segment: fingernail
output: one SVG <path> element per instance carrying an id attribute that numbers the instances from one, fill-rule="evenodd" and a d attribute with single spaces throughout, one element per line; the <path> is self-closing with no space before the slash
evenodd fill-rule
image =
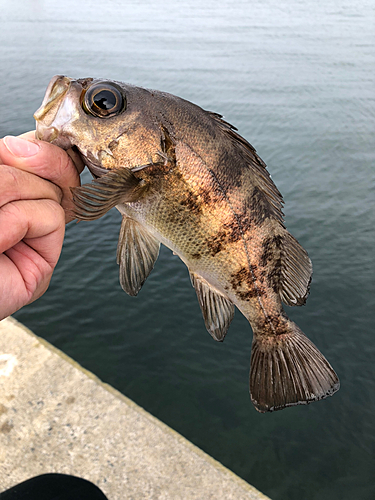
<path id="1" fill-rule="evenodd" d="M 28 141 L 18 137 L 12 136 L 6 136 L 3 140 L 5 145 L 10 152 L 12 154 L 17 157 L 30 157 L 35 155 L 39 152 L 40 148 L 38 144 Z"/>

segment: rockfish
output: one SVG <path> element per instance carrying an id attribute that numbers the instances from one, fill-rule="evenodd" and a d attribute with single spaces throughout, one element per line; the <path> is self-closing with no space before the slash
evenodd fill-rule
<path id="1" fill-rule="evenodd" d="M 250 392 L 252 401 L 258 411 L 265 412 L 319 400 L 331 395 L 339 389 L 339 379 L 327 360 L 284 311 L 282 303 L 292 306 L 305 304 L 311 279 L 312 265 L 307 253 L 293 236 L 285 229 L 282 210 L 283 199 L 254 148 L 219 114 L 208 112 L 185 100 L 167 93 L 137 87 L 119 82 L 88 78 L 75 80 L 64 76 L 55 76 L 49 84 L 42 105 L 34 115 L 37 122 L 37 137 L 66 149 L 76 148 L 93 175 L 93 183 L 73 189 L 76 219 L 95 220 L 115 206 L 122 213 L 122 221 L 117 252 L 121 285 L 128 294 L 136 296 L 152 269 L 162 243 L 180 257 L 187 267 L 198 298 L 207 330 L 216 341 L 223 341 L 237 306 L 250 323 L 253 333 L 250 375 Z"/>

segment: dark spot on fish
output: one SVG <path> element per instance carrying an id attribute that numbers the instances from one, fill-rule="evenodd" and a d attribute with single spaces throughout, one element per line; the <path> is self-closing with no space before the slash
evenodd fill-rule
<path id="1" fill-rule="evenodd" d="M 272 288 L 275 293 L 279 294 L 280 290 L 280 278 L 282 266 L 281 262 L 281 258 L 278 258 L 273 264 L 271 271 L 268 272 L 267 277 L 268 286 Z"/>
<path id="2" fill-rule="evenodd" d="M 243 267 L 236 273 L 232 274 L 232 278 L 230 282 L 237 296 L 242 300 L 249 301 L 250 299 L 267 295 L 264 289 L 258 286 L 257 288 L 255 285 L 255 278 L 254 274 L 257 269 L 257 265 L 251 265 L 249 269 Z"/>
<path id="3" fill-rule="evenodd" d="M 241 163 L 238 168 L 237 162 L 233 162 L 233 151 L 224 150 L 220 155 L 218 160 L 218 164 L 222 166 L 222 172 L 221 174 L 224 178 L 224 184 L 230 185 L 232 189 L 233 188 L 238 188 L 242 187 L 243 182 L 242 177 L 242 172 L 243 166 Z M 230 165 L 230 169 L 228 168 Z"/>
<path id="4" fill-rule="evenodd" d="M 227 235 L 226 231 L 222 230 L 216 234 L 206 239 L 205 244 L 209 250 L 209 254 L 214 257 L 215 255 L 224 249 L 224 245 L 227 241 Z"/>
<path id="5" fill-rule="evenodd" d="M 232 220 L 224 224 L 222 229 L 216 234 L 206 239 L 206 244 L 209 250 L 211 255 L 214 256 L 218 253 L 226 248 L 227 244 L 235 243 L 240 240 L 246 235 L 249 241 L 249 236 L 248 231 L 251 225 L 251 219 L 247 214 L 244 216 L 233 215 Z"/>
<path id="6" fill-rule="evenodd" d="M 260 258 L 260 262 L 262 267 L 266 266 L 270 262 L 276 259 L 280 258 L 280 252 L 282 244 L 282 237 L 279 235 L 274 235 L 265 239 L 262 244 L 263 246 L 263 250 L 262 254 Z"/>
<path id="7" fill-rule="evenodd" d="M 245 206 L 242 212 L 233 214 L 232 221 L 227 223 L 223 226 L 228 232 L 228 242 L 234 242 L 238 241 L 246 236 L 247 240 L 251 239 L 250 238 L 250 232 L 253 227 L 253 220 L 252 215 L 249 209 Z"/>
<path id="8" fill-rule="evenodd" d="M 232 243 L 240 240 L 243 236 L 243 229 L 242 225 L 243 224 L 239 225 L 239 221 L 237 217 L 234 217 L 232 221 L 229 223 L 224 224 L 224 227 L 227 232 L 227 238 L 228 242 L 232 242 Z"/>
<path id="9" fill-rule="evenodd" d="M 176 181 L 180 181 L 184 182 L 182 173 L 179 168 L 175 168 L 173 171 L 173 174 Z"/>
<path id="10" fill-rule="evenodd" d="M 93 78 L 85 78 L 83 79 L 78 79 L 77 82 L 81 85 L 83 89 L 87 89 L 88 86 L 93 82 Z"/>
<path id="11" fill-rule="evenodd" d="M 236 292 L 236 294 L 241 300 L 248 301 L 253 298 L 255 298 L 259 296 L 263 296 L 265 294 L 264 290 L 258 288 L 258 290 L 257 291 L 254 287 L 252 290 L 249 290 L 245 292 Z"/>
<path id="12" fill-rule="evenodd" d="M 279 277 L 276 272 L 275 269 L 273 269 L 268 273 L 267 278 L 267 283 L 270 288 L 272 288 L 275 293 L 279 293 Z"/>
<path id="13" fill-rule="evenodd" d="M 198 199 L 197 195 L 191 191 L 187 191 L 184 195 L 184 196 L 180 202 L 180 205 L 187 207 L 187 209 L 195 213 L 200 213 L 202 208 L 201 204 Z"/>
<path id="14" fill-rule="evenodd" d="M 191 259 L 192 258 L 196 260 L 200 259 L 202 256 L 200 253 L 195 253 L 191 255 Z"/>
<path id="15" fill-rule="evenodd" d="M 245 205 L 251 215 L 252 222 L 257 226 L 260 226 L 267 219 L 273 216 L 273 211 L 272 207 L 265 194 L 256 186 L 255 186 L 249 198 L 246 200 Z"/>
<path id="16" fill-rule="evenodd" d="M 66 399 L 66 403 L 69 404 L 73 404 L 75 401 L 75 397 L 71 396 L 70 396 Z"/>
<path id="17" fill-rule="evenodd" d="M 112 140 L 108 145 L 108 148 L 112 151 L 116 149 L 117 148 L 119 143 L 117 139 Z"/>
<path id="18" fill-rule="evenodd" d="M 273 257 L 274 253 L 269 241 L 270 239 L 269 237 L 268 242 L 266 239 L 263 243 L 263 250 L 262 254 L 260 258 L 260 263 L 262 267 L 265 267 L 268 263 Z"/>
<path id="19" fill-rule="evenodd" d="M 265 269 L 261 270 L 259 274 L 258 279 L 261 284 L 264 284 L 265 278 L 267 273 Z"/>
<path id="20" fill-rule="evenodd" d="M 207 190 L 203 189 L 202 189 L 198 191 L 197 195 L 200 200 L 201 200 L 203 206 L 204 205 L 210 205 L 214 200 L 212 194 L 212 193 Z"/>
<path id="21" fill-rule="evenodd" d="M 282 308 L 279 314 L 273 314 L 266 316 L 260 315 L 258 316 L 256 325 L 259 330 L 266 334 L 279 336 L 288 333 L 288 318 L 283 309 Z"/>
<path id="22" fill-rule="evenodd" d="M 273 238 L 273 243 L 278 249 L 281 248 L 282 242 L 283 240 L 281 235 L 275 235 Z"/>
<path id="23" fill-rule="evenodd" d="M 208 245 L 210 249 L 212 257 L 213 256 L 214 256 L 222 250 L 222 244 L 219 240 Z"/>
<path id="24" fill-rule="evenodd" d="M 246 267 L 242 267 L 239 271 L 233 274 L 232 273 L 232 278 L 231 283 L 233 287 L 234 290 L 238 290 L 240 288 L 244 285 L 252 286 L 253 284 L 253 276 L 250 270 L 245 268 Z"/>
<path id="25" fill-rule="evenodd" d="M 281 284 L 280 283 L 280 279 L 282 267 L 282 236 L 278 235 L 274 235 L 265 239 L 263 243 L 263 251 L 260 260 L 261 266 L 267 268 L 266 275 L 268 285 L 275 293 L 279 293 Z"/>
<path id="26" fill-rule="evenodd" d="M 253 281 L 250 272 L 244 267 L 237 272 L 231 275 L 232 278 L 230 282 L 231 282 L 233 289 L 236 290 L 240 287 L 241 287 L 244 282 L 247 283 L 249 282 L 249 278 L 251 278 L 251 282 Z"/>

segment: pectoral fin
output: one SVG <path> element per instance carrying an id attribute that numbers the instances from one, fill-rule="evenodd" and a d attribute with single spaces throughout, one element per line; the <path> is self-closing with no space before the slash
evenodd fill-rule
<path id="1" fill-rule="evenodd" d="M 123 215 L 117 250 L 117 262 L 120 267 L 120 283 L 124 291 L 132 296 L 136 296 L 153 268 L 159 253 L 160 243 L 145 229 L 137 222 Z"/>
<path id="2" fill-rule="evenodd" d="M 234 307 L 233 303 L 213 289 L 206 280 L 194 273 L 190 272 L 191 281 L 196 291 L 198 299 L 200 305 L 207 330 L 216 341 L 223 341 L 234 315 Z"/>
<path id="3" fill-rule="evenodd" d="M 77 219 L 84 220 L 94 220 L 100 218 L 112 208 L 121 203 L 134 202 L 139 200 L 147 188 L 144 181 L 138 179 L 129 169 L 123 168 L 110 171 L 101 177 L 93 180 L 91 184 L 87 184 L 80 187 L 71 188 L 75 208 L 73 214 Z"/>

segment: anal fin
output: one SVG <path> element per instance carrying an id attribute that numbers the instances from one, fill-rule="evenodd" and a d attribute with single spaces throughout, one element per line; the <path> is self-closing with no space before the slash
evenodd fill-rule
<path id="1" fill-rule="evenodd" d="M 136 221 L 126 216 L 123 216 L 119 237 L 117 252 L 117 262 L 120 267 L 120 283 L 124 291 L 132 296 L 136 296 L 153 268 L 159 253 L 160 242 L 154 237 Z"/>
<path id="2" fill-rule="evenodd" d="M 211 287 L 208 282 L 198 275 L 192 272 L 190 272 L 191 281 L 196 291 L 199 303 L 203 316 L 207 330 L 216 341 L 223 341 L 234 315 L 235 308 L 232 302 L 230 301 Z"/>

